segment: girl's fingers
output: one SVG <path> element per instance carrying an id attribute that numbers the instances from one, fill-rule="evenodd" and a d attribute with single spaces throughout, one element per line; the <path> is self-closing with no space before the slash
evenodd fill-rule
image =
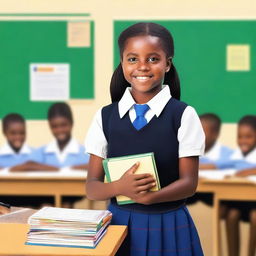
<path id="1" fill-rule="evenodd" d="M 137 193 L 141 193 L 145 191 L 147 191 L 153 188 L 153 186 L 154 188 L 156 184 L 154 183 L 149 183 L 149 184 L 141 186 L 138 186 L 136 190 Z"/>
<path id="2" fill-rule="evenodd" d="M 144 174 L 134 174 L 134 178 L 135 180 L 139 180 L 148 178 L 153 177 L 151 174 L 147 173 L 142 173 Z"/>
<path id="3" fill-rule="evenodd" d="M 137 186 L 141 186 L 146 185 L 150 183 L 155 183 L 155 179 L 151 176 L 143 179 L 141 179 L 137 180 L 136 183 Z"/>
<path id="4" fill-rule="evenodd" d="M 136 162 L 133 166 L 130 167 L 132 168 L 130 168 L 125 172 L 129 174 L 134 174 L 137 169 L 139 166 L 139 162 Z"/>

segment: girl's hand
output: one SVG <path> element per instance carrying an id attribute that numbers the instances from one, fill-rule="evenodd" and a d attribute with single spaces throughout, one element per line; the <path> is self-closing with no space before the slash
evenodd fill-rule
<path id="1" fill-rule="evenodd" d="M 246 177 L 252 175 L 251 171 L 249 170 L 242 170 L 244 171 L 239 171 L 234 175 L 237 177 Z"/>
<path id="2" fill-rule="evenodd" d="M 139 165 L 138 161 L 137 163 L 133 165 L 130 169 L 128 169 L 118 181 L 118 194 L 126 196 L 132 198 L 136 198 L 137 194 L 144 193 L 148 191 L 156 185 L 155 180 L 152 175 L 147 173 L 143 174 L 135 174 L 135 172 L 139 166 Z"/>
<path id="3" fill-rule="evenodd" d="M 148 191 L 144 191 L 140 193 L 139 193 L 135 196 L 136 197 L 131 199 L 137 203 L 143 204 L 145 205 L 149 205 L 153 203 L 152 198 L 153 200 L 152 195 L 157 192 Z"/>

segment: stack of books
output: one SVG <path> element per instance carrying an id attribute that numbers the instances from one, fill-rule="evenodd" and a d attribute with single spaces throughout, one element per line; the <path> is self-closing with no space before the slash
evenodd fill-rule
<path id="1" fill-rule="evenodd" d="M 27 236 L 26 245 L 33 245 L 60 246 L 66 247 L 95 248 L 106 232 L 112 217 L 112 213 L 107 210 L 90 210 L 70 209 L 50 207 L 44 207 L 29 218 L 28 223 L 31 226 Z"/>

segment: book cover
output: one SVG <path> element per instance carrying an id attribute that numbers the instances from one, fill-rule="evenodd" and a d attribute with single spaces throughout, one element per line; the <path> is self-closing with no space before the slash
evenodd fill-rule
<path id="1" fill-rule="evenodd" d="M 137 162 L 139 162 L 140 163 L 138 168 L 135 173 L 137 174 L 148 173 L 149 173 L 155 178 L 156 182 L 156 186 L 151 189 L 151 191 L 156 191 L 160 190 L 160 184 L 156 166 L 154 155 L 154 153 L 147 153 L 143 154 L 139 154 L 126 156 L 109 158 L 104 160 L 103 161 L 103 166 L 105 173 L 106 177 L 106 181 L 109 182 L 115 181 L 121 178 L 122 175 L 133 165 Z M 131 199 L 125 196 L 120 195 L 116 197 L 118 205 L 133 203 L 135 202 L 131 200 Z"/>

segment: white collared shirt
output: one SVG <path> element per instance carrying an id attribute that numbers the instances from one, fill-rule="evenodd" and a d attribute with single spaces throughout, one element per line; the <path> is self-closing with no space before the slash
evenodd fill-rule
<path id="1" fill-rule="evenodd" d="M 11 155 L 22 154 L 27 155 L 32 153 L 31 149 L 28 145 L 24 143 L 21 148 L 19 152 L 18 153 L 14 151 L 12 147 L 10 146 L 8 142 L 6 142 L 0 149 L 0 155 Z"/>
<path id="2" fill-rule="evenodd" d="M 67 157 L 68 154 L 79 154 L 80 146 L 80 144 L 73 138 L 71 138 L 69 142 L 67 144 L 61 152 L 58 146 L 57 141 L 58 140 L 55 140 L 50 143 L 46 146 L 45 151 L 47 153 L 52 153 L 56 154 L 57 157 L 60 162 L 64 162 Z"/>
<path id="3" fill-rule="evenodd" d="M 252 151 L 245 156 L 243 154 L 241 150 L 240 149 L 236 149 L 234 153 L 232 154 L 231 159 L 232 160 L 243 160 L 247 162 L 252 164 L 256 164 L 256 149 L 255 147 Z"/>
<path id="4" fill-rule="evenodd" d="M 181 120 L 181 125 L 178 130 L 179 152 L 179 157 L 198 156 L 204 154 L 204 148 L 205 136 L 198 116 L 193 107 L 187 106 L 183 113 Z M 87 134 L 85 142 L 85 147 L 88 153 L 96 155 L 105 159 L 107 155 L 107 141 L 103 132 L 101 110 L 103 109 L 99 109 L 96 113 Z M 146 112 L 145 117 L 148 123 L 156 115 L 158 118 L 171 97 L 169 86 L 163 86 L 163 89 L 149 101 L 146 103 L 149 105 L 150 109 Z M 123 118 L 125 114 L 129 111 L 129 116 L 132 123 L 136 119 L 136 114 L 134 107 L 135 102 L 130 92 L 130 88 L 126 88 L 125 92 L 118 104 L 120 118 Z"/>

